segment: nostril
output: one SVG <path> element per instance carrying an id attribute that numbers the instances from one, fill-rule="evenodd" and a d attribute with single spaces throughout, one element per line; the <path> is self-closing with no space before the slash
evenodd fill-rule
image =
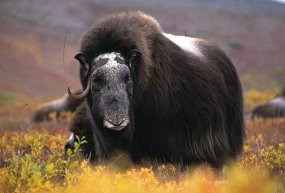
<path id="1" fill-rule="evenodd" d="M 117 130 L 118 131 L 126 127 L 129 123 L 129 121 L 128 117 L 124 116 L 119 116 L 119 117 L 114 115 L 113 117 L 109 117 L 105 119 L 104 120 L 104 127 L 114 130 Z"/>
<path id="2" fill-rule="evenodd" d="M 115 119 L 108 119 L 109 122 L 115 126 L 119 126 L 127 119 L 123 118 L 125 119 L 120 119 L 116 117 Z"/>

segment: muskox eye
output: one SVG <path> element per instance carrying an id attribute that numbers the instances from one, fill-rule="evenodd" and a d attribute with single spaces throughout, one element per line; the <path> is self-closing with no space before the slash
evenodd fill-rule
<path id="1" fill-rule="evenodd" d="M 104 79 L 100 76 L 97 76 L 93 78 L 93 81 L 95 88 L 101 88 L 102 87 L 104 83 Z"/>
<path id="2" fill-rule="evenodd" d="M 142 52 L 137 49 L 133 49 L 131 52 L 129 66 L 133 71 L 134 69 L 135 62 L 136 64 L 142 54 Z"/>
<path id="3" fill-rule="evenodd" d="M 93 80 L 94 82 L 95 83 L 99 83 L 103 82 L 103 80 L 100 76 L 96 76 L 96 78 L 95 76 Z"/>

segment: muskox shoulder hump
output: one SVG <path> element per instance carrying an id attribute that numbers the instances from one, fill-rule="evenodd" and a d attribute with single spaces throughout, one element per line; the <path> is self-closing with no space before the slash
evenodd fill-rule
<path id="1" fill-rule="evenodd" d="M 131 11 L 129 12 L 123 12 L 119 14 L 115 15 L 110 15 L 97 21 L 93 27 L 98 28 L 102 27 L 103 31 L 107 31 L 105 30 L 109 28 L 111 29 L 114 27 L 127 27 L 125 28 L 132 27 L 131 31 L 134 32 L 137 30 L 143 30 L 142 33 L 147 35 L 149 33 L 159 32 L 162 31 L 160 25 L 156 19 L 146 14 L 141 11 Z M 122 28 L 120 29 L 116 28 L 116 32 L 117 32 L 121 30 L 127 30 Z"/>

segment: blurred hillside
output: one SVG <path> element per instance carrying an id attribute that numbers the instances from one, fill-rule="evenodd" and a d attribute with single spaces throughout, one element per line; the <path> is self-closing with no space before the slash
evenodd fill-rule
<path id="1" fill-rule="evenodd" d="M 221 0 L 217 1 L 207 0 L 178 0 L 174 1 L 168 0 L 148 0 L 144 1 L 134 0 L 124 0 L 120 1 L 110 0 L 22 0 L 12 0 L 6 1 L 0 0 L 0 55 L 1 59 L 0 66 L 0 91 L 8 91 L 38 97 L 57 97 L 66 92 L 66 87 L 70 84 L 73 88 L 80 87 L 77 72 L 78 64 L 73 58 L 79 47 L 80 37 L 97 19 L 115 11 L 140 9 L 156 17 L 165 31 L 182 35 L 186 33 L 191 36 L 209 39 L 219 44 L 227 53 L 235 64 L 240 74 L 244 88 L 249 89 L 255 88 L 263 90 L 285 86 L 285 54 L 284 50 L 285 42 L 285 27 L 284 23 L 285 15 L 285 5 L 267 0 Z"/>

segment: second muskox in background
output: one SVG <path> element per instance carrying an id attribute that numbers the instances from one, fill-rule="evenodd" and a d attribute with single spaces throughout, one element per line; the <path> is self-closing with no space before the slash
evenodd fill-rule
<path id="1" fill-rule="evenodd" d="M 285 117 L 285 88 L 283 88 L 279 94 L 269 101 L 263 104 L 257 106 L 252 110 L 251 114 L 251 118 L 259 117 L 262 118 L 272 118 Z"/>

